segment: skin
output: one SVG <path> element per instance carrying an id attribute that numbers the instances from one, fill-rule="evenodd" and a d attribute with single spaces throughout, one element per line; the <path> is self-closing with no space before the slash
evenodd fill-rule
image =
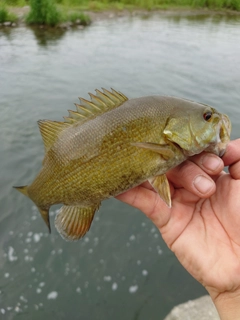
<path id="1" fill-rule="evenodd" d="M 222 320 L 240 319 L 240 138 L 230 142 L 222 159 L 212 154 L 202 153 L 191 158 L 169 172 L 168 177 L 170 183 L 172 199 L 172 208 L 168 208 L 152 188 L 149 183 L 145 183 L 118 196 L 117 198 L 141 210 L 158 228 L 164 240 L 168 246 L 175 254 L 180 262 L 189 273 L 207 289 L 214 303 Z M 223 171 L 224 166 L 228 166 L 229 174 Z"/>

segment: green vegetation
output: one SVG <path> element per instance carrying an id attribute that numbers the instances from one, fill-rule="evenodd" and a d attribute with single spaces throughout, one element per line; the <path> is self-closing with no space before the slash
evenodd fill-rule
<path id="1" fill-rule="evenodd" d="M 0 23 L 2 23 L 6 21 L 7 21 L 8 11 L 3 7 L 1 8 L 0 9 Z"/>
<path id="2" fill-rule="evenodd" d="M 90 20 L 89 16 L 81 12 L 75 12 L 68 14 L 67 19 L 67 20 L 73 23 L 74 24 L 80 24 L 85 26 L 89 25 L 91 21 Z"/>
<path id="3" fill-rule="evenodd" d="M 214 9 L 219 9 L 223 8 L 230 9 L 238 11 L 240 11 L 240 0 L 194 0 L 192 4 L 196 7 L 208 7 Z"/>
<path id="4" fill-rule="evenodd" d="M 51 0 L 30 0 L 30 5 L 31 9 L 25 21 L 29 24 L 37 24 L 53 26 L 57 25 L 61 20 L 60 12 L 57 9 L 55 3 Z"/>
<path id="5" fill-rule="evenodd" d="M 30 0 L 30 5 L 31 9 L 25 21 L 29 24 L 38 24 L 42 25 L 55 26 L 62 22 L 70 22 L 73 24 L 90 25 L 90 17 L 82 12 L 76 12 L 66 13 L 66 10 L 59 10 L 53 0 Z"/>
<path id="6" fill-rule="evenodd" d="M 29 1 L 27 0 L 0 0 L 0 4 L 1 2 L 6 4 L 10 6 L 23 6 L 27 5 Z"/>
<path id="7" fill-rule="evenodd" d="M 30 5 L 31 9 L 25 21 L 30 24 L 37 24 L 54 26 L 62 22 L 66 22 L 68 21 L 74 24 L 88 25 L 90 22 L 90 18 L 81 11 L 86 10 L 94 11 L 113 10 L 121 10 L 125 9 L 129 10 L 142 9 L 149 10 L 160 9 L 201 8 L 218 9 L 216 10 L 225 9 L 240 11 L 240 0 L 117 0 L 69 0 L 0 0 L 0 18 L 0 22 L 9 21 L 16 21 L 16 16 L 9 14 L 6 8 L 6 4 L 9 8 L 15 6 L 23 6 Z M 1 3 L 5 4 L 1 6 Z"/>
<path id="8" fill-rule="evenodd" d="M 213 9 L 229 9 L 236 10 L 240 11 L 240 0 L 118 0 L 120 1 L 112 0 L 95 1 L 87 0 L 57 0 L 57 3 L 63 6 L 73 7 L 78 8 L 84 10 L 93 10 L 95 11 L 100 10 L 115 9 L 119 10 L 126 9 L 132 9 L 141 8 L 150 10 L 153 9 L 169 8 L 176 7 L 180 8 L 182 7 L 205 8 L 205 7 Z"/>
<path id="9" fill-rule="evenodd" d="M 17 20 L 17 16 L 11 13 L 9 13 L 9 12 L 4 5 L 1 5 L 0 8 L 0 23 L 9 22 L 16 22 Z"/>

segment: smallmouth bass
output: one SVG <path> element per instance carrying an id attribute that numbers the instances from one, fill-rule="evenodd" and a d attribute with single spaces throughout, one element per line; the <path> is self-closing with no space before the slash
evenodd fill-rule
<path id="1" fill-rule="evenodd" d="M 222 114 L 210 106 L 184 99 L 165 96 L 148 96 L 129 100 L 123 93 L 114 90 L 110 91 L 103 89 L 103 91 L 96 90 L 96 95 L 90 94 L 90 101 L 80 98 L 80 104 L 76 104 L 76 111 L 70 111 L 64 122 L 45 120 L 38 121 L 39 128 L 44 142 L 45 152 L 42 168 L 32 184 L 15 188 L 28 197 L 35 203 L 50 232 L 49 211 L 50 205 L 62 203 L 63 205 L 55 219 L 55 225 L 61 236 L 67 240 L 79 240 L 89 229 L 95 213 L 100 206 L 102 200 L 118 195 L 148 180 L 166 204 L 171 208 L 171 198 L 169 184 L 165 174 L 168 170 L 178 165 L 191 156 L 206 151 L 222 156 L 230 139 L 231 123 L 227 115 Z"/>

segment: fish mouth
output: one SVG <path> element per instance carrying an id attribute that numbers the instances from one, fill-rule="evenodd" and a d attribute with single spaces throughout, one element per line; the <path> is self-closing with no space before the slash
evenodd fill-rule
<path id="1" fill-rule="evenodd" d="M 223 150 L 220 150 L 218 155 L 220 158 L 223 157 L 224 153 L 225 155 L 226 149 L 221 149 Z"/>
<path id="2" fill-rule="evenodd" d="M 206 150 L 204 151 L 213 153 L 220 157 L 221 157 L 225 154 L 228 142 L 230 141 L 231 127 L 231 122 L 228 116 L 224 114 L 220 116 L 220 120 L 217 126 L 216 131 L 216 135 L 213 143 L 211 143 Z"/>

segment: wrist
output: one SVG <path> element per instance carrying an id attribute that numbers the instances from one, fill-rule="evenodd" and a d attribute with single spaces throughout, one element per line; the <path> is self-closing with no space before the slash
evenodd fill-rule
<path id="1" fill-rule="evenodd" d="M 217 294 L 216 292 L 212 292 L 209 289 L 209 293 L 218 312 L 221 320 L 233 320 L 240 319 L 240 289 L 237 290 L 233 292 L 225 292 Z"/>

